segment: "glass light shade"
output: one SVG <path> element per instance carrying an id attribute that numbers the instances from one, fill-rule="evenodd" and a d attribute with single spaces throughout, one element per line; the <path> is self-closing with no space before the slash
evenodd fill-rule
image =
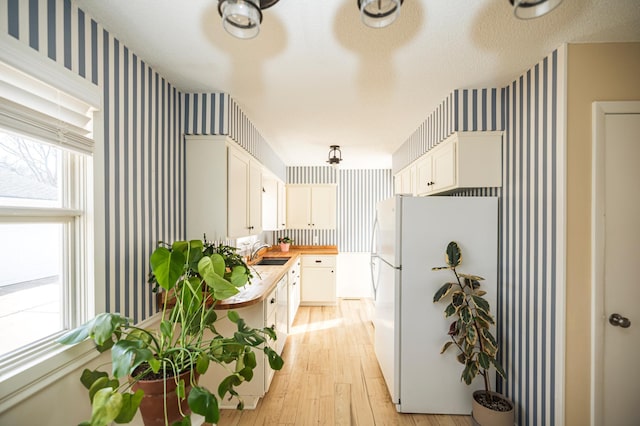
<path id="1" fill-rule="evenodd" d="M 387 26 L 394 22 L 399 15 L 401 5 L 403 0 L 358 0 L 358 4 L 360 9 L 361 20 L 366 25 L 373 28 L 382 28 Z"/>
<path id="2" fill-rule="evenodd" d="M 219 12 L 222 17 L 224 29 L 230 34 L 238 38 L 245 39 L 250 39 L 255 37 L 259 34 L 262 15 L 260 7 L 256 4 L 257 0 L 224 0 L 219 3 Z"/>
<path id="3" fill-rule="evenodd" d="M 531 19 L 540 17 L 550 12 L 558 6 L 563 0 L 509 0 L 514 7 L 514 13 L 517 18 L 522 19 Z"/>

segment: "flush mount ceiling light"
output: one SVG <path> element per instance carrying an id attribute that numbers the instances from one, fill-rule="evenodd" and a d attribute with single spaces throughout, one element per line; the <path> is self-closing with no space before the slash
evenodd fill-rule
<path id="1" fill-rule="evenodd" d="M 401 5 L 404 0 L 357 0 L 358 7 L 360 11 L 361 20 L 366 25 L 373 28 L 382 28 L 388 26 L 395 21 L 399 15 Z"/>
<path id="2" fill-rule="evenodd" d="M 262 14 L 261 10 L 268 8 L 277 3 L 280 0 L 218 0 L 218 10 L 223 22 L 223 26 L 228 33 L 238 38 L 245 39 L 250 39 L 256 37 L 259 33 L 262 20 Z"/>
<path id="3" fill-rule="evenodd" d="M 558 6 L 563 0 L 509 0 L 514 7 L 514 13 L 517 18 L 522 19 L 531 19 L 540 17 L 550 12 Z"/>
<path id="4" fill-rule="evenodd" d="M 332 145 L 331 144 L 327 162 L 333 167 L 337 167 L 342 160 L 340 146 L 336 145 Z"/>

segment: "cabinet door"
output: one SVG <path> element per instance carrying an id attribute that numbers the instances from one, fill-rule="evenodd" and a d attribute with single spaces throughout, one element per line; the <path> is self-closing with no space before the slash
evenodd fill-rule
<path id="1" fill-rule="evenodd" d="M 446 143 L 434 151 L 432 163 L 433 165 L 433 191 L 455 186 L 456 184 L 456 159 L 455 155 L 456 143 Z"/>
<path id="2" fill-rule="evenodd" d="M 228 149 L 228 224 L 227 231 L 229 237 L 245 236 L 250 234 L 248 212 L 248 201 L 249 199 L 247 190 L 249 183 L 249 159 L 233 149 Z"/>
<path id="3" fill-rule="evenodd" d="M 311 186 L 304 186 L 292 185 L 287 187 L 286 212 L 286 217 L 287 227 L 290 229 L 307 229 L 311 228 Z"/>
<path id="4" fill-rule="evenodd" d="M 254 235 L 258 234 L 262 232 L 262 171 L 260 166 L 256 161 L 251 161 L 249 169 L 249 179 L 248 190 L 249 200 L 248 202 L 249 234 Z"/>
<path id="5" fill-rule="evenodd" d="M 270 231 L 279 229 L 278 226 L 279 225 L 277 216 L 278 210 L 278 190 L 277 181 L 274 179 L 265 177 L 263 180 L 263 187 L 264 191 L 262 195 L 262 226 L 263 230 L 268 230 Z"/>
<path id="6" fill-rule="evenodd" d="M 432 159 L 431 155 L 426 155 L 416 163 L 416 191 L 417 195 L 423 195 L 427 194 L 431 191 L 433 186 L 432 173 Z"/>
<path id="7" fill-rule="evenodd" d="M 277 230 L 284 230 L 286 227 L 286 194 L 285 185 L 282 181 L 278 180 L 277 183 Z"/>
<path id="8" fill-rule="evenodd" d="M 410 166 L 412 167 L 407 168 L 401 173 L 402 175 L 401 194 L 414 194 L 415 186 L 414 187 L 415 175 L 416 170 L 414 166 Z"/>
<path id="9" fill-rule="evenodd" d="M 336 304 L 336 296 L 335 273 L 334 268 L 320 267 L 304 267 L 302 271 L 301 303 L 316 304 Z"/>
<path id="10" fill-rule="evenodd" d="M 312 186 L 311 205 L 311 225 L 313 229 L 336 229 L 336 187 L 333 185 L 329 185 L 325 186 Z"/>
<path id="11" fill-rule="evenodd" d="M 401 194 L 402 192 L 402 177 L 401 173 L 399 173 L 394 176 L 394 194 Z"/>

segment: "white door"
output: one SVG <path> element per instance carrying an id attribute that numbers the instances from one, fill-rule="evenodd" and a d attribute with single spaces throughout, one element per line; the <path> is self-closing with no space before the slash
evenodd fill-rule
<path id="1" fill-rule="evenodd" d="M 594 370 L 594 425 L 640 425 L 640 413 L 638 405 L 640 401 L 640 368 L 636 367 L 640 349 L 640 310 L 637 305 L 640 294 L 640 284 L 634 271 L 640 251 L 640 190 L 636 187 L 640 180 L 640 102 L 621 103 L 598 103 L 594 108 L 594 114 L 599 106 L 601 113 L 596 122 L 595 171 L 595 199 L 594 228 L 596 236 L 594 246 L 596 282 L 594 326 L 595 353 L 600 352 Z M 633 113 L 624 113 L 624 107 L 634 107 Z M 622 105 L 623 111 L 617 110 Z"/>

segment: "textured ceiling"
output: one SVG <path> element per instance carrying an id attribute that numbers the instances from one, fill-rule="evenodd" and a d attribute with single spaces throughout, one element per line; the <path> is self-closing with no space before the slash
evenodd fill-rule
<path id="1" fill-rule="evenodd" d="M 199 92 L 221 90 L 231 95 L 287 165 L 323 165 L 331 144 L 342 145 L 344 168 L 391 167 L 391 155 L 452 90 L 459 88 L 503 87 L 565 42 L 640 41 L 640 0 L 566 0 L 552 13 L 536 20 L 522 21 L 515 18 L 508 0 L 406 0 L 395 23 L 386 29 L 371 29 L 361 24 L 355 0 L 283 0 L 265 11 L 260 34 L 253 40 L 237 40 L 224 31 L 217 10 L 217 0 L 75 0 L 79 6 L 92 16 L 180 90 Z"/>

